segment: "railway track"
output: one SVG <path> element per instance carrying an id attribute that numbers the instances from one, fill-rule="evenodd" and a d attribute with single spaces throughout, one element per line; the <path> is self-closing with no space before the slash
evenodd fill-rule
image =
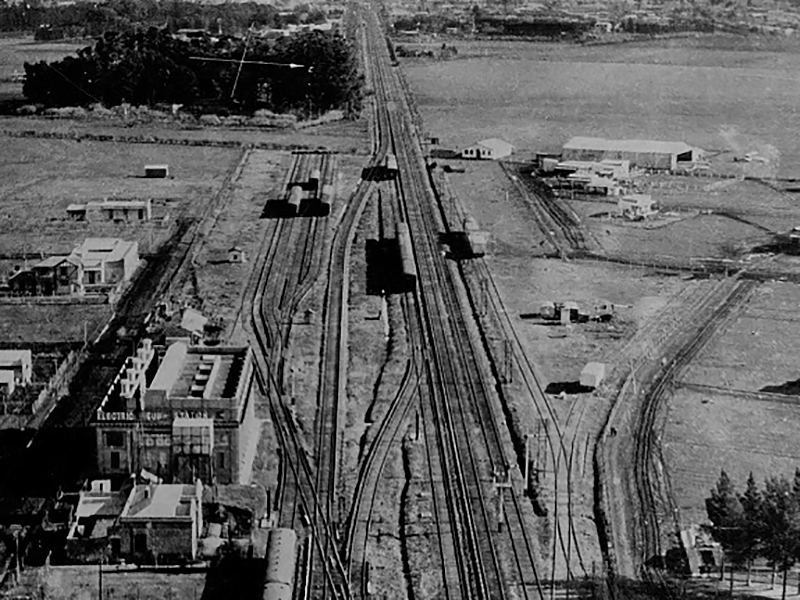
<path id="1" fill-rule="evenodd" d="M 386 74 L 382 88 L 375 90 L 393 110 L 388 111 L 394 144 L 400 169 L 400 196 L 406 220 L 411 230 L 419 275 L 419 289 L 415 303 L 419 329 L 425 341 L 425 366 L 433 384 L 428 402 L 423 397 L 423 413 L 430 416 L 433 426 L 427 434 L 428 448 L 438 448 L 440 468 L 444 475 L 444 496 L 453 539 L 453 569 L 445 565 L 446 597 L 503 598 L 508 594 L 508 576 L 501 567 L 495 539 L 498 520 L 490 508 L 491 481 L 494 473 L 505 475 L 508 469 L 495 419 L 489 407 L 487 381 L 477 371 L 479 365 L 462 312 L 452 275 L 444 264 L 432 225 L 436 220 L 429 194 L 426 169 L 412 134 L 403 95 L 387 64 L 386 50 L 380 47 L 380 36 L 374 36 L 371 54 L 376 60 L 376 68 Z M 503 512 L 507 530 L 520 536 L 520 542 L 529 540 L 519 511 L 516 492 L 512 489 L 504 498 L 503 505 L 512 508 Z M 535 564 L 531 545 L 529 554 L 517 551 L 515 556 L 518 563 L 529 563 L 535 578 Z M 475 442 L 476 433 L 483 441 L 486 457 L 481 454 Z M 439 519 L 445 518 L 441 508 L 437 508 Z M 457 578 L 447 573 L 457 570 Z M 431 473 L 435 479 L 438 468 Z"/>
<path id="2" fill-rule="evenodd" d="M 523 381 L 541 419 L 554 424 L 542 433 L 549 452 L 548 460 L 554 475 L 552 508 L 551 516 L 555 526 L 551 558 L 549 593 L 554 596 L 557 583 L 556 572 L 566 570 L 566 582 L 572 578 L 572 563 L 575 562 L 578 574 L 587 575 L 573 513 L 573 473 L 576 466 L 576 455 L 582 450 L 581 471 L 585 471 L 590 442 L 590 434 L 581 432 L 581 424 L 586 407 L 586 403 L 574 404 L 563 423 L 559 421 L 549 399 L 540 386 L 533 367 L 527 359 L 509 316 L 502 303 L 499 292 L 485 261 L 479 259 L 459 264 L 459 275 L 464 282 L 475 321 L 478 325 L 509 429 L 514 428 L 502 384 L 504 365 L 500 365 L 490 339 L 492 334 L 485 329 L 494 321 L 499 327 L 502 338 L 511 341 L 512 353 L 512 369 L 523 374 Z M 442 220 L 448 229 L 448 210 L 459 224 L 464 213 L 454 195 L 447 201 L 438 194 L 439 209 Z M 475 296 L 475 290 L 470 287 L 467 270 L 483 284 L 485 300 L 481 303 Z M 525 451 L 523 440 L 516 439 L 518 473 L 525 472 Z M 556 563 L 559 556 L 561 560 L 557 569 Z"/>
<path id="3" fill-rule="evenodd" d="M 521 170 L 505 163 L 500 162 L 502 169 L 522 194 L 524 198 L 529 199 L 528 205 L 533 211 L 536 219 L 546 236 L 550 239 L 551 243 L 563 258 L 567 258 L 574 252 L 586 251 L 587 247 L 587 240 L 579 219 L 572 209 L 565 208 L 546 186 L 534 180 L 529 175 L 523 174 Z"/>
<path id="4" fill-rule="evenodd" d="M 252 324 L 259 351 L 256 355 L 258 381 L 268 398 L 270 412 L 281 450 L 280 491 L 278 500 L 280 524 L 300 531 L 309 528 L 311 544 L 303 562 L 309 576 L 304 578 L 303 593 L 317 597 L 348 598 L 349 594 L 347 576 L 336 549 L 334 529 L 326 500 L 332 495 L 328 484 L 312 467 L 309 456 L 314 449 L 309 449 L 287 398 L 284 377 L 287 346 L 294 316 L 299 306 L 319 278 L 324 266 L 324 239 L 326 229 L 318 217 L 270 220 L 265 239 L 267 247 L 256 269 L 257 276 L 254 284 Z M 305 179 L 317 161 L 321 161 L 321 183 L 333 173 L 330 155 L 297 154 L 286 183 Z M 345 213 L 343 226 L 339 231 L 346 230 L 350 211 L 360 204 L 356 201 Z M 322 481 L 326 487 L 320 494 L 317 481 Z"/>
<path id="5" fill-rule="evenodd" d="M 655 572 L 647 566 L 653 564 L 653 557 L 663 556 L 665 533 L 661 522 L 671 523 L 674 535 L 678 529 L 674 507 L 664 489 L 663 483 L 657 480 L 659 469 L 656 455 L 658 439 L 656 423 L 664 399 L 677 375 L 691 362 L 738 305 L 745 301 L 758 284 L 751 280 L 738 280 L 732 287 L 688 339 L 678 340 L 670 349 L 671 358 L 658 372 L 651 384 L 646 389 L 641 407 L 634 422 L 633 473 L 635 479 L 639 505 L 637 512 L 641 525 L 637 530 L 639 554 L 638 558 L 644 575 L 652 578 Z"/>

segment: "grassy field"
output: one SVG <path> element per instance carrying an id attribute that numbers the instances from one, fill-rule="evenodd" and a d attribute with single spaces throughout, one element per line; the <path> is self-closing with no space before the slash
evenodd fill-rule
<path id="1" fill-rule="evenodd" d="M 797 363 L 796 341 L 800 333 L 800 313 L 797 306 L 800 301 L 800 290 L 797 285 L 782 283 L 766 283 L 759 287 L 742 313 L 725 329 L 714 338 L 695 361 L 682 380 L 686 381 L 749 391 L 758 391 L 767 386 L 777 386 L 800 379 L 800 368 Z"/>
<path id="2" fill-rule="evenodd" d="M 28 252 L 65 253 L 87 236 L 108 235 L 139 240 L 144 250 L 148 249 L 152 227 L 133 225 L 118 226 L 88 223 L 74 223 L 68 220 L 66 209 L 69 204 L 109 198 L 153 198 L 157 214 L 169 214 L 172 219 L 185 214 L 197 214 L 203 204 L 211 198 L 238 157 L 237 149 L 172 146 L 16 138 L 3 138 L 0 150 L 0 215 L 3 225 L 0 235 L 0 253 Z M 146 179 L 142 177 L 144 164 L 169 164 L 172 177 L 168 179 Z"/>
<path id="3" fill-rule="evenodd" d="M 761 486 L 765 477 L 781 475 L 791 478 L 800 460 L 800 441 L 796 433 L 797 423 L 800 418 L 800 405 L 760 402 L 724 395 L 708 395 L 683 389 L 678 391 L 670 401 L 670 409 L 663 437 L 664 455 L 673 493 L 684 524 L 705 522 L 707 518 L 703 502 L 718 479 L 721 468 L 725 469 L 741 491 L 748 475 L 752 470 Z"/>
<path id="4" fill-rule="evenodd" d="M 572 135 L 680 140 L 714 151 L 756 151 L 773 156 L 779 175 L 800 175 L 800 143 L 794 133 L 800 124 L 795 99 L 800 91 L 800 80 L 794 74 L 800 66 L 797 45 L 763 47 L 751 39 L 744 50 L 726 37 L 716 44 L 711 37 L 703 42 L 687 39 L 607 46 L 581 46 L 528 43 L 455 42 L 460 58 L 450 61 L 414 59 L 403 62 L 403 68 L 420 107 L 427 131 L 442 137 L 443 146 L 461 146 L 486 137 L 503 137 L 515 145 L 523 156 L 538 150 L 557 150 Z"/>

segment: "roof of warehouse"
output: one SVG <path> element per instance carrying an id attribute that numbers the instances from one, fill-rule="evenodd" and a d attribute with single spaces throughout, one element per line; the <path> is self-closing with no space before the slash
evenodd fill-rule
<path id="1" fill-rule="evenodd" d="M 658 141 L 650 140 L 613 140 L 602 138 L 581 137 L 572 137 L 564 146 L 564 149 L 610 151 L 645 153 L 674 154 L 681 154 L 696 149 L 683 142 Z"/>
<path id="2" fill-rule="evenodd" d="M 513 145 L 506 141 L 498 138 L 489 138 L 478 142 L 473 146 L 479 146 L 491 149 L 497 151 L 501 152 L 506 151 L 513 151 L 514 149 Z"/>

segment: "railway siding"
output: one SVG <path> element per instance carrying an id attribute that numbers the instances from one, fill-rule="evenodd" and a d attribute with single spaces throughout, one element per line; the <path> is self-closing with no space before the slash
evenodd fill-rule
<path id="1" fill-rule="evenodd" d="M 684 313 L 685 319 L 676 323 L 674 329 L 662 339 L 663 345 L 659 357 L 644 356 L 635 365 L 622 386 L 602 433 L 595 457 L 599 472 L 600 487 L 598 508 L 606 529 L 609 560 L 615 576 L 634 577 L 648 572 L 646 565 L 658 564 L 669 547 L 679 547 L 674 509 L 669 498 L 668 485 L 657 447 L 663 399 L 672 381 L 740 304 L 748 298 L 756 284 L 730 277 L 719 281 L 713 290 L 705 296 L 695 311 Z M 631 523 L 638 524 L 635 530 L 628 529 Z"/>

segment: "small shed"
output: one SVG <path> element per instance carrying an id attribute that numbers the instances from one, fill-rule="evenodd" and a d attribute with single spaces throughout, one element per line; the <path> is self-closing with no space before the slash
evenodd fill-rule
<path id="1" fill-rule="evenodd" d="M 244 250 L 238 246 L 234 244 L 228 251 L 228 262 L 233 263 L 246 263 L 246 256 Z"/>
<path id="2" fill-rule="evenodd" d="M 583 369 L 580 375 L 580 385 L 589 388 L 597 388 L 605 376 L 606 370 L 606 366 L 604 363 L 596 362 L 589 362 Z"/>
<path id="3" fill-rule="evenodd" d="M 629 194 L 619 198 L 617 206 L 617 212 L 619 216 L 631 219 L 643 219 L 655 213 L 656 211 L 654 202 L 651 195 L 647 194 Z"/>
<path id="4" fill-rule="evenodd" d="M 146 178 L 165 178 L 169 177 L 169 165 L 162 164 L 160 165 L 146 165 L 144 168 Z"/>
<path id="5" fill-rule="evenodd" d="M 461 153 L 462 158 L 473 159 L 484 159 L 495 160 L 509 156 L 514 152 L 514 147 L 509 143 L 503 140 L 496 138 L 491 138 L 483 140 L 463 149 Z"/>
<path id="6" fill-rule="evenodd" d="M 559 318 L 562 324 L 567 324 L 573 322 L 577 322 L 579 318 L 579 306 L 576 302 L 570 301 L 565 301 L 559 308 Z"/>
<path id="7" fill-rule="evenodd" d="M 556 305 L 552 302 L 548 301 L 540 304 L 539 311 L 539 315 L 543 318 L 548 319 L 552 319 L 556 318 Z"/>

